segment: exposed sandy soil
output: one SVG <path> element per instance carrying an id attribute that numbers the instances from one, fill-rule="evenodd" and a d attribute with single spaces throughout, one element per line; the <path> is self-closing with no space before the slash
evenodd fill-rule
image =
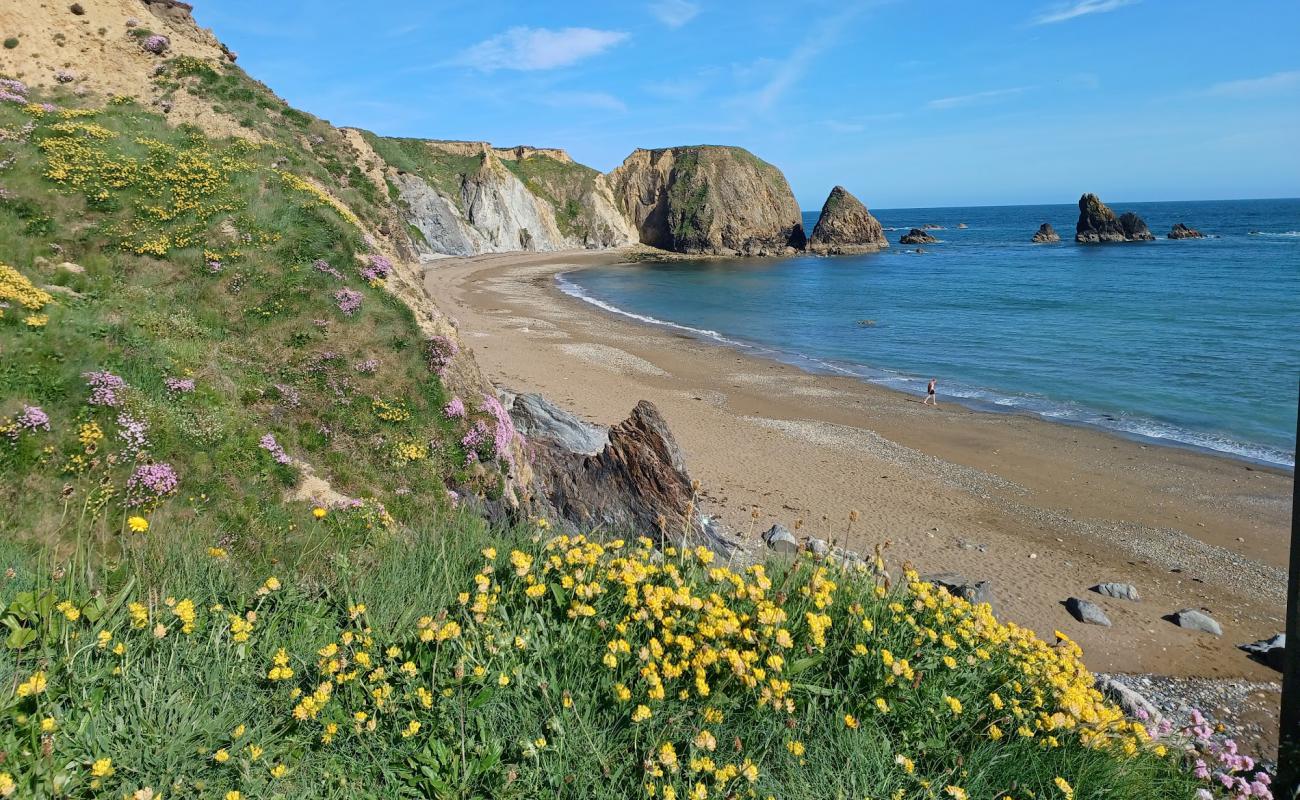
<path id="1" fill-rule="evenodd" d="M 1048 636 L 1060 629 L 1082 645 L 1093 670 L 1276 681 L 1278 674 L 1249 660 L 1235 645 L 1282 631 L 1292 475 L 1181 449 L 1152 446 L 1021 415 L 973 412 L 949 402 L 934 410 L 913 397 L 845 378 L 820 376 L 599 311 L 554 289 L 555 273 L 620 259 L 617 253 L 509 254 L 440 260 L 427 266 L 424 287 L 453 319 L 488 378 L 506 389 L 540 392 L 590 421 L 609 424 L 624 418 L 638 399 L 649 399 L 663 411 L 706 494 L 705 510 L 751 541 L 774 522 L 803 522 L 801 533 L 837 541 L 863 553 L 886 540 L 891 562 L 911 561 L 921 572 L 955 571 L 992 582 L 999 614 Z M 1222 639 L 1178 628 L 1162 617 L 1183 607 L 1207 607 L 1225 629 Z M 1115 624 L 1108 629 L 1076 622 L 1060 604 L 1071 595 L 1096 601 Z M 1140 603 L 1106 598 L 1087 590 L 1099 581 L 1132 582 L 1142 594 Z M 849 528 L 849 510 L 861 510 L 860 521 Z"/>

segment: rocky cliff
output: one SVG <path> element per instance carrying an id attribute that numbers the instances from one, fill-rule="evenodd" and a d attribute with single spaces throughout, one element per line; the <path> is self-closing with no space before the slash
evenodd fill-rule
<path id="1" fill-rule="evenodd" d="M 633 230 L 616 208 L 608 185 L 601 173 L 572 161 L 564 151 L 529 147 L 495 148 L 483 142 L 448 142 L 380 137 L 368 132 L 358 132 L 384 162 L 383 173 L 409 227 L 413 250 L 424 255 L 463 255 L 520 250 L 547 251 L 582 247 L 597 248 L 622 246 L 636 241 Z"/>
<path id="2" fill-rule="evenodd" d="M 681 253 L 731 255 L 779 255 L 802 249 L 806 243 L 800 211 L 787 181 L 778 169 L 738 147 L 692 146 L 650 150 L 638 149 L 608 176 L 618 208 L 632 221 L 642 243 Z"/>
<path id="3" fill-rule="evenodd" d="M 1032 237 L 1032 242 L 1037 243 L 1052 243 L 1060 241 L 1060 237 L 1051 224 L 1046 222 L 1041 224 L 1039 229 Z"/>
<path id="4" fill-rule="evenodd" d="M 1079 200 L 1080 215 L 1076 227 L 1076 243 L 1093 243 L 1149 241 L 1154 239 L 1145 222 L 1135 213 L 1129 211 L 1119 217 L 1094 194 L 1086 193 Z"/>
<path id="5" fill-rule="evenodd" d="M 860 201 L 841 186 L 835 186 L 826 200 L 808 243 L 808 249 L 816 253 L 829 254 L 844 254 L 876 251 L 889 246 L 881 225 Z"/>

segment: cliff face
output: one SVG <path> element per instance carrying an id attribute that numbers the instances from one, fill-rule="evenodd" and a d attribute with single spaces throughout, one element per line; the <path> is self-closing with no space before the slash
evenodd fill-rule
<path id="1" fill-rule="evenodd" d="M 696 146 L 634 151 L 609 177 L 616 203 L 636 228 L 642 243 L 676 252 L 729 255 L 777 255 L 804 248 L 806 242 L 800 212 L 787 181 L 778 169 L 738 147 Z"/>
<path id="2" fill-rule="evenodd" d="M 449 142 L 386 138 L 360 132 L 383 162 L 383 173 L 411 231 L 412 248 L 424 255 L 462 255 L 523 250 L 547 251 L 574 248 L 617 247 L 635 242 L 635 234 L 616 209 L 606 181 L 598 172 L 572 161 L 564 151 L 526 147 L 494 148 L 484 142 Z"/>
<path id="3" fill-rule="evenodd" d="M 875 251 L 889 246 L 881 225 L 858 199 L 842 187 L 836 185 L 826 200 L 808 243 L 808 249 L 816 253 L 829 254 L 845 254 Z"/>

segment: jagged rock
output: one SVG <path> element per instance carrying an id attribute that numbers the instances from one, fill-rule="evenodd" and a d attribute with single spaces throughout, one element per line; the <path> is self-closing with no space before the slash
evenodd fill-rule
<path id="1" fill-rule="evenodd" d="M 1090 601 L 1071 596 L 1064 603 L 1067 610 L 1074 617 L 1081 622 L 1107 627 L 1111 627 L 1112 623 L 1100 607 Z"/>
<path id="2" fill-rule="evenodd" d="M 1141 720 L 1148 729 L 1156 729 L 1163 720 L 1163 715 L 1146 697 L 1129 687 L 1110 677 L 1099 677 L 1096 686 L 1109 700 L 1117 705 L 1131 718 Z"/>
<path id="3" fill-rule="evenodd" d="M 607 443 L 597 455 L 571 451 L 562 437 L 536 434 L 527 444 L 533 475 L 533 501 L 539 511 L 555 521 L 564 521 L 581 530 L 603 529 L 610 532 L 650 536 L 675 542 L 684 537 L 688 542 L 704 544 L 726 554 L 736 546 L 716 525 L 703 525 L 699 520 L 686 518 L 694 491 L 680 451 L 664 419 L 652 403 L 641 400 L 627 419 L 609 429 Z"/>
<path id="4" fill-rule="evenodd" d="M 990 581 L 985 580 L 973 582 L 958 573 L 947 572 L 923 576 L 922 580 L 946 589 L 954 596 L 962 598 L 975 605 L 986 603 L 990 606 L 990 610 L 996 614 L 996 609 Z"/>
<path id="5" fill-rule="evenodd" d="M 1060 237 L 1053 227 L 1050 223 L 1043 223 L 1031 239 L 1035 243 L 1051 243 L 1060 241 Z"/>
<path id="6" fill-rule="evenodd" d="M 1183 239 L 1190 239 L 1205 238 L 1204 234 L 1197 230 L 1189 227 L 1180 222 L 1174 225 L 1167 236 L 1167 238 L 1176 240 Z"/>
<path id="7" fill-rule="evenodd" d="M 635 227 L 643 244 L 682 253 L 729 255 L 780 255 L 805 248 L 806 240 L 799 208 L 781 170 L 738 147 L 691 146 L 650 150 L 638 149 L 608 175 L 616 202 Z"/>
<path id="8" fill-rule="evenodd" d="M 1217 636 L 1222 636 L 1222 629 L 1219 623 L 1202 610 L 1189 608 L 1174 612 L 1169 618 L 1173 623 L 1181 627 L 1208 633 Z"/>
<path id="9" fill-rule="evenodd" d="M 881 225 L 860 201 L 841 186 L 835 186 L 826 200 L 808 243 L 808 250 L 823 254 L 843 254 L 875 251 L 889 246 Z"/>
<path id="10" fill-rule="evenodd" d="M 576 454 L 595 455 L 601 452 L 609 442 L 609 434 L 607 429 L 586 422 L 557 406 L 539 394 L 530 393 L 516 396 L 509 410 L 511 418 L 517 430 L 528 440 L 539 438 L 552 439 L 569 451 Z"/>
<path id="11" fill-rule="evenodd" d="M 1283 670 L 1286 646 L 1286 633 L 1279 633 L 1267 639 L 1263 639 L 1249 644 L 1238 645 L 1240 649 L 1248 653 L 1255 659 L 1269 667 L 1279 671 Z"/>
<path id="12" fill-rule="evenodd" d="M 1136 587 L 1131 584 L 1112 582 L 1100 583 L 1092 587 L 1092 591 L 1108 597 L 1133 601 L 1140 601 L 1140 596 Z"/>
<path id="13" fill-rule="evenodd" d="M 1155 239 L 1144 222 L 1134 212 L 1127 212 L 1120 218 L 1094 194 L 1086 193 L 1079 200 L 1080 215 L 1076 225 L 1076 242 L 1087 243 L 1146 241 Z"/>
<path id="14" fill-rule="evenodd" d="M 899 240 L 901 244 L 918 244 L 935 243 L 939 241 L 924 230 L 917 228 L 912 228 L 908 233 L 903 235 Z"/>
<path id="15" fill-rule="evenodd" d="M 777 522 L 762 535 L 763 542 L 773 551 L 779 553 L 793 553 L 798 551 L 799 547 L 798 542 L 790 530 Z"/>

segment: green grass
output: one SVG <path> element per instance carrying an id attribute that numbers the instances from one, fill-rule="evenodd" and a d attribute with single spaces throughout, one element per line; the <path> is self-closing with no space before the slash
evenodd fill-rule
<path id="1" fill-rule="evenodd" d="M 482 156 L 453 154 L 431 147 L 425 140 L 379 136 L 363 130 L 362 135 L 380 157 L 392 168 L 421 177 L 446 196 L 459 208 L 464 211 L 461 188 L 466 178 L 477 173 L 483 164 Z"/>

